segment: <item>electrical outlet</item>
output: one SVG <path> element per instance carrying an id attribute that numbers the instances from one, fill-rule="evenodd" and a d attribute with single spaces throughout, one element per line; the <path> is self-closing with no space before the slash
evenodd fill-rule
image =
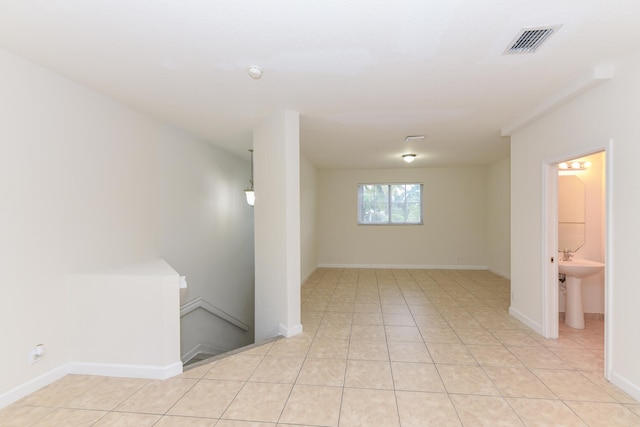
<path id="1" fill-rule="evenodd" d="M 33 349 L 29 351 L 28 358 L 28 362 L 29 364 L 33 364 L 37 362 L 42 359 L 45 355 L 45 351 L 44 344 L 37 344 Z"/>

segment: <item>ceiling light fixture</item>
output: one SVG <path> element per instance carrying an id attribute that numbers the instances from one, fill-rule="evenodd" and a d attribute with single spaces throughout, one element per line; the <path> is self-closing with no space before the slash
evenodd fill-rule
<path id="1" fill-rule="evenodd" d="M 412 163 L 415 159 L 418 156 L 415 154 L 406 154 L 402 155 L 403 160 L 407 163 Z"/>
<path id="2" fill-rule="evenodd" d="M 247 71 L 250 77 L 256 80 L 262 79 L 261 78 L 263 74 L 263 71 L 261 67 L 254 65 L 247 67 Z"/>
<path id="3" fill-rule="evenodd" d="M 412 135 L 405 137 L 404 141 L 407 142 L 415 141 L 424 140 L 425 136 L 423 135 Z"/>

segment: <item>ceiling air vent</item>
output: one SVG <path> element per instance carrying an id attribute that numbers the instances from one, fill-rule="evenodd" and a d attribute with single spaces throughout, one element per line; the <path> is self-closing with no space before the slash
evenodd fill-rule
<path id="1" fill-rule="evenodd" d="M 510 54 L 533 53 L 553 34 L 558 31 L 561 26 L 557 26 L 530 28 L 523 28 L 508 46 L 504 53 L 505 54 Z"/>

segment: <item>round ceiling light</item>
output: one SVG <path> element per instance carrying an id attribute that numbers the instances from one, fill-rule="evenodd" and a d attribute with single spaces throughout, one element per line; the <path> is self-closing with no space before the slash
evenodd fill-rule
<path id="1" fill-rule="evenodd" d="M 254 66 L 250 66 L 246 69 L 250 77 L 256 80 L 260 79 L 263 75 L 263 71 L 261 67 L 253 65 Z"/>
<path id="2" fill-rule="evenodd" d="M 417 156 L 416 154 L 406 154 L 402 155 L 403 160 L 407 163 L 410 163 L 414 161 Z"/>

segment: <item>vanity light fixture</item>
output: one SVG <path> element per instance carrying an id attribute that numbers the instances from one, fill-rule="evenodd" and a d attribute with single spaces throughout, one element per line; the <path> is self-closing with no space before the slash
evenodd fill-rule
<path id="1" fill-rule="evenodd" d="M 402 155 L 403 160 L 407 163 L 412 163 L 415 159 L 418 156 L 415 154 L 406 154 Z"/>
<path id="2" fill-rule="evenodd" d="M 558 167 L 560 171 L 585 171 L 591 166 L 591 162 L 587 161 L 582 161 L 572 160 L 574 161 L 563 162 L 559 163 Z"/>
<path id="3" fill-rule="evenodd" d="M 253 149 L 249 149 L 248 151 L 250 152 L 251 156 L 251 174 L 250 183 L 249 187 L 244 190 L 246 198 L 247 203 L 251 206 L 254 206 L 255 202 L 255 194 L 253 186 Z"/>

